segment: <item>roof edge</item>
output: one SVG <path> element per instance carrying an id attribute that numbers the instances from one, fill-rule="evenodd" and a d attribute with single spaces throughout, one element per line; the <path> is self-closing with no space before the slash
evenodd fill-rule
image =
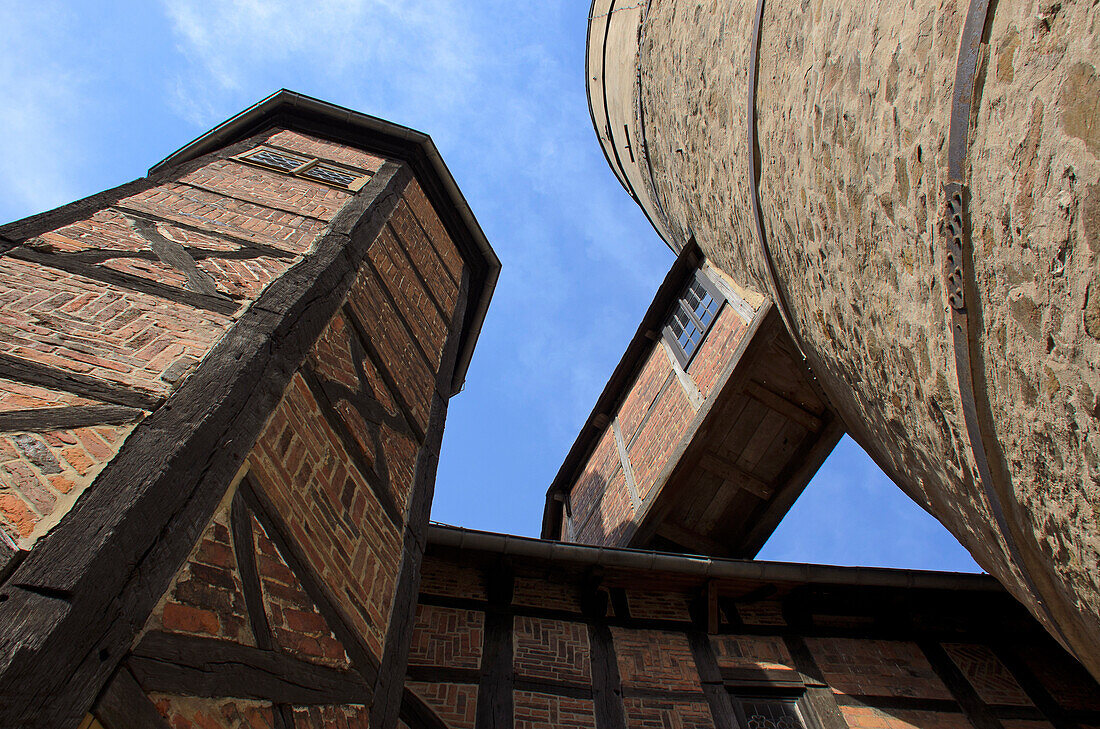
<path id="1" fill-rule="evenodd" d="M 387 141 L 385 153 L 400 157 L 402 148 L 422 157 L 424 171 L 434 175 L 444 195 L 468 234 L 480 261 L 468 261 L 476 276 L 471 279 L 471 295 L 479 288 L 472 306 L 468 306 L 463 325 L 464 330 L 451 388 L 452 396 L 462 390 L 467 372 L 502 265 L 458 186 L 429 135 L 416 130 L 286 89 L 282 89 L 237 114 L 174 152 L 148 170 L 151 176 L 244 138 L 277 121 L 293 122 L 295 116 L 319 118 L 325 122 L 345 130 L 355 141 L 345 140 L 376 152 L 379 140 Z M 419 160 L 406 159 L 410 164 Z"/>
<path id="2" fill-rule="evenodd" d="M 658 571 L 697 576 L 701 579 L 756 579 L 769 581 L 927 589 L 944 589 L 1007 593 L 998 581 L 988 574 L 964 573 L 877 567 L 859 567 L 707 557 L 628 548 L 595 546 L 489 532 L 433 523 L 429 526 L 427 542 L 431 545 L 537 559 L 649 571 Z"/>

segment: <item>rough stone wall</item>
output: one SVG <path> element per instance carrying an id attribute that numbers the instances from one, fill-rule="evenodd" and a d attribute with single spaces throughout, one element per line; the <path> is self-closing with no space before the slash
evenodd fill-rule
<path id="1" fill-rule="evenodd" d="M 1095 67 L 1098 31 L 1095 6 L 1022 1 L 996 4 L 979 72 L 967 170 L 978 299 L 970 314 L 986 373 L 978 397 L 988 400 L 1009 481 L 1008 534 L 1001 534 L 977 478 L 962 415 L 942 286 L 943 246 L 938 230 L 944 202 L 947 134 L 960 33 L 967 6 L 960 0 L 903 4 L 882 0 L 856 4 L 810 0 L 804 3 L 764 3 L 757 96 L 760 196 L 768 245 L 795 328 L 815 372 L 855 436 L 910 495 L 939 519 L 1046 624 L 1099 672 L 1100 596 L 1095 577 L 1100 569 L 1098 440 L 1100 436 L 1097 248 L 1099 148 L 1093 122 L 1100 85 Z M 709 259 L 749 286 L 770 290 L 750 204 L 747 83 L 755 6 L 747 2 L 654 0 L 640 28 L 638 101 L 647 125 L 631 136 L 644 137 L 659 201 L 676 228 L 692 232 Z"/>

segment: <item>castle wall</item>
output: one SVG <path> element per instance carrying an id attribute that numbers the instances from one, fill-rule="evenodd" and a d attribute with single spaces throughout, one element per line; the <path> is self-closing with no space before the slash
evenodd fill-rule
<path id="1" fill-rule="evenodd" d="M 607 71 L 590 91 L 618 99 L 629 82 L 634 108 L 630 137 L 641 150 L 635 194 L 665 215 L 662 228 L 674 249 L 692 235 L 714 264 L 778 301 L 815 373 L 858 441 L 913 498 L 930 511 L 1057 636 L 1098 672 L 1100 610 L 1094 582 L 1098 558 L 1096 504 L 1100 340 L 1092 332 L 1096 255 L 1092 199 L 1100 168 L 1089 122 L 1095 111 L 1096 8 L 1026 2 L 996 3 L 981 37 L 971 118 L 962 123 L 964 201 L 966 301 L 971 354 L 957 360 L 946 290 L 945 198 L 955 94 L 969 101 L 969 89 L 954 86 L 967 3 L 762 4 L 758 57 L 753 55 L 754 3 L 656 1 L 633 23 L 624 12 L 604 31 L 606 3 L 597 3 L 592 31 L 639 37 L 636 55 L 604 55 L 603 64 L 637 68 L 637 77 L 605 90 L 598 86 L 624 76 Z M 766 250 L 755 230 L 754 187 L 759 194 Z M 973 389 L 977 425 L 964 422 Z M 749 131 L 755 131 L 759 163 L 754 163 Z M 623 146 L 616 129 L 604 146 Z M 756 90 L 749 88 L 749 70 L 757 67 Z"/>

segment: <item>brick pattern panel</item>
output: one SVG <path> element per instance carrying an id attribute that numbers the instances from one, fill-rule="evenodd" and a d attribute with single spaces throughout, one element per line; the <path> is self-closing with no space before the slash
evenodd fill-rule
<path id="1" fill-rule="evenodd" d="M 0 260 L 0 341 L 8 354 L 55 368 L 87 375 L 167 396 L 185 372 L 191 370 L 228 328 L 231 320 L 221 314 L 201 310 L 138 292 L 114 288 L 94 280 L 6 257 Z"/>
<path id="2" fill-rule="evenodd" d="M 426 594 L 482 600 L 486 599 L 485 579 L 482 570 L 425 555 L 422 562 L 420 592 Z"/>
<path id="3" fill-rule="evenodd" d="M 793 660 L 782 638 L 774 636 L 740 636 L 714 635 L 709 637 L 719 666 L 723 668 L 795 668 Z"/>
<path id="4" fill-rule="evenodd" d="M 294 131 L 283 129 L 272 135 L 267 141 L 273 145 L 310 156 L 351 166 L 369 172 L 376 172 L 384 162 L 382 158 L 354 148 Z"/>
<path id="5" fill-rule="evenodd" d="M 0 412 L 51 407 L 74 406 L 83 405 L 102 404 L 98 401 L 62 391 L 23 383 L 11 380 L 0 378 Z"/>
<path id="6" fill-rule="evenodd" d="M 737 605 L 735 609 L 742 622 L 746 625 L 761 626 L 783 626 L 787 624 L 782 612 L 782 606 L 777 602 L 762 601 L 758 602 Z"/>
<path id="7" fill-rule="evenodd" d="M 246 645 L 256 646 L 249 624 L 243 590 L 230 534 L 228 501 L 218 509 L 146 623 L 145 630 L 158 630 L 172 633 L 221 638 Z"/>
<path id="8" fill-rule="evenodd" d="M 594 706 L 592 700 L 565 697 L 526 691 L 515 691 L 513 696 L 514 714 L 514 726 L 518 729 L 596 729 Z"/>
<path id="9" fill-rule="evenodd" d="M 165 217 L 183 224 L 193 225 L 216 234 L 223 233 L 258 243 L 267 244 L 295 254 L 305 254 L 310 252 L 327 227 L 324 222 L 307 218 L 295 213 L 272 209 L 246 202 L 230 199 L 219 194 L 176 183 L 167 183 L 119 201 L 118 206 Z"/>
<path id="10" fill-rule="evenodd" d="M 690 646 L 685 634 L 662 631 L 646 630 L 632 630 L 616 627 L 611 628 L 622 683 L 624 687 L 631 687 L 685 691 L 700 691 L 700 683 Z"/>
<path id="11" fill-rule="evenodd" d="M 514 646 L 513 655 L 515 675 L 527 678 L 553 680 L 587 684 L 591 682 L 590 651 L 586 624 L 522 616 L 516 616 L 515 621 Z"/>
<path id="12" fill-rule="evenodd" d="M 298 259 L 294 254 L 258 244 L 245 245 L 213 233 L 204 233 L 191 227 L 167 222 L 141 221 L 133 214 L 109 208 L 95 213 L 89 218 L 44 234 L 28 243 L 32 247 L 70 256 L 74 259 L 151 279 L 183 289 L 188 288 L 188 277 L 185 272 L 161 261 L 151 244 L 152 238 L 161 237 L 171 243 L 178 243 L 224 295 L 253 298 Z"/>
<path id="13" fill-rule="evenodd" d="M 623 471 L 618 467 L 604 486 L 595 507 L 591 510 L 586 521 L 576 527 L 576 541 L 582 543 L 614 546 L 620 543 L 623 532 L 633 520 L 635 514 Z M 602 482 L 595 478 L 593 482 Z"/>
<path id="14" fill-rule="evenodd" d="M 724 305 L 687 370 L 703 396 L 707 398 L 715 386 L 722 371 L 729 362 L 732 352 L 747 333 L 748 327 L 732 306 Z"/>
<path id="15" fill-rule="evenodd" d="M 866 706 L 839 706 L 843 717 L 850 729 L 974 729 L 962 713 L 909 710 L 882 710 Z"/>
<path id="16" fill-rule="evenodd" d="M 271 703 L 238 699 L 210 699 L 154 693 L 149 697 L 172 729 L 274 729 L 275 725 Z"/>
<path id="17" fill-rule="evenodd" d="M 445 312 L 453 311 L 457 298 L 458 286 L 450 271 L 446 267 L 435 248 L 428 234 L 422 226 L 410 207 L 406 199 L 402 199 L 390 219 L 390 224 L 394 233 L 404 244 L 404 251 L 421 277 L 427 282 L 430 293 Z"/>
<path id="18" fill-rule="evenodd" d="M 805 641 L 823 673 L 826 681 L 837 694 L 845 694 L 938 699 L 953 699 L 952 695 L 939 679 L 918 646 L 908 642 L 838 638 L 809 638 Z"/>
<path id="19" fill-rule="evenodd" d="M 473 729 L 476 715 L 478 686 L 474 685 L 445 683 L 406 682 L 406 686 L 430 708 L 449 729 Z"/>
<path id="20" fill-rule="evenodd" d="M 1009 671 L 998 659 L 991 649 L 984 645 L 946 643 L 942 646 L 951 659 L 965 676 L 985 703 L 1020 706 L 1032 706 L 1032 702 Z"/>
<path id="21" fill-rule="evenodd" d="M 628 453 L 640 498 L 644 500 L 655 485 L 660 472 L 666 465 L 674 449 L 684 436 L 685 430 L 695 413 L 681 386 L 666 387 L 654 405 L 650 416 L 628 448 Z"/>
<path id="22" fill-rule="evenodd" d="M 571 488 L 570 495 L 571 515 L 579 530 L 592 518 L 604 495 L 608 490 L 608 486 L 617 470 L 621 470 L 621 462 L 614 437 L 613 428 L 609 425 L 598 440 L 582 474 Z M 622 489 L 626 490 L 624 481 Z"/>
<path id="23" fill-rule="evenodd" d="M 352 196 L 351 192 L 310 180 L 242 163 L 229 159 L 212 162 L 180 179 L 181 183 L 222 194 L 228 198 L 245 201 L 325 221 L 330 220 L 345 202 Z"/>
<path id="24" fill-rule="evenodd" d="M 307 363 L 321 380 L 340 385 L 331 403 L 340 419 L 351 434 L 367 465 L 383 484 L 401 514 L 405 513 L 413 480 L 415 461 L 419 446 L 405 422 L 403 413 L 386 386 L 377 366 L 365 354 L 355 332 L 342 315 L 337 315 L 325 329 L 312 351 Z M 375 406 L 381 406 L 381 412 L 371 413 L 358 406 L 360 400 L 369 401 Z M 351 503 L 343 503 L 345 509 L 353 508 Z"/>
<path id="25" fill-rule="evenodd" d="M 658 342 L 653 347 L 642 369 L 619 407 L 618 416 L 624 440 L 629 443 L 636 433 L 646 415 L 651 409 L 668 377 L 672 372 L 672 367 L 662 345 Z"/>
<path id="26" fill-rule="evenodd" d="M 421 604 L 417 606 L 415 624 L 409 651 L 409 664 L 458 668 L 476 668 L 480 667 L 484 634 L 485 615 L 481 612 Z"/>
<path id="27" fill-rule="evenodd" d="M 631 729 L 713 729 L 714 725 L 708 704 L 704 701 L 688 702 L 651 698 L 625 698 L 624 705 L 626 724 Z"/>
<path id="28" fill-rule="evenodd" d="M 577 612 L 581 610 L 579 588 L 577 584 L 558 581 L 548 577 L 531 575 L 517 575 L 514 584 L 513 604 Z"/>
<path id="29" fill-rule="evenodd" d="M 686 621 L 690 620 L 688 599 L 684 594 L 637 589 L 630 589 L 627 594 L 630 613 L 632 618 L 675 620 Z"/>
<path id="30" fill-rule="evenodd" d="M 361 705 L 349 705 L 329 706 L 295 707 L 293 711 L 294 723 L 293 729 L 369 729 L 369 709 Z"/>
<path id="31" fill-rule="evenodd" d="M 305 381 L 296 373 L 248 460 L 262 487 L 309 560 L 309 566 L 329 587 L 376 657 L 381 656 L 401 555 L 401 536 L 397 527 L 388 519 L 369 485 L 351 462 L 338 436 L 329 427 Z"/>
<path id="32" fill-rule="evenodd" d="M 426 429 L 431 396 L 435 386 L 435 369 L 430 367 L 417 350 L 397 310 L 385 293 L 379 280 L 370 271 L 363 271 L 355 282 L 348 302 L 363 325 L 382 361 L 394 376 L 399 394 L 411 411 L 412 416 L 422 430 Z"/>
<path id="33" fill-rule="evenodd" d="M 135 425 L 95 426 L 37 433 L 12 432 L 0 434 L 0 528 L 18 545 L 27 549 L 66 513 L 118 450 Z M 9 403 L 19 402 L 20 398 L 10 398 Z"/>
<path id="34" fill-rule="evenodd" d="M 276 645 L 282 651 L 308 661 L 338 668 L 351 668 L 350 661 L 342 645 L 303 588 L 300 581 L 257 520 L 253 517 L 252 525 L 255 554 L 266 616 Z"/>
<path id="35" fill-rule="evenodd" d="M 457 247 L 446 232 L 443 224 L 417 182 L 413 180 L 404 192 L 403 197 L 420 227 L 424 230 L 437 254 L 443 263 L 451 278 L 456 284 L 460 281 L 464 264 Z"/>
<path id="36" fill-rule="evenodd" d="M 436 306 L 408 257 L 403 242 L 396 238 L 391 228 L 385 228 L 371 247 L 368 254 L 386 294 L 422 352 L 426 355 L 429 369 L 435 371 L 438 365 L 449 322 Z"/>

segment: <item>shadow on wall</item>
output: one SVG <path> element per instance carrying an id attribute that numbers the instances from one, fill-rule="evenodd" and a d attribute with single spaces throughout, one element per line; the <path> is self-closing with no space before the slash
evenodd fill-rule
<path id="1" fill-rule="evenodd" d="M 569 512 L 572 520 L 571 540 L 579 543 L 606 546 L 622 546 L 633 521 L 634 511 L 620 466 L 608 482 L 599 472 L 587 471 L 571 491 Z M 569 539 L 569 531 L 564 536 Z M 581 498 L 574 498 L 579 494 Z"/>

